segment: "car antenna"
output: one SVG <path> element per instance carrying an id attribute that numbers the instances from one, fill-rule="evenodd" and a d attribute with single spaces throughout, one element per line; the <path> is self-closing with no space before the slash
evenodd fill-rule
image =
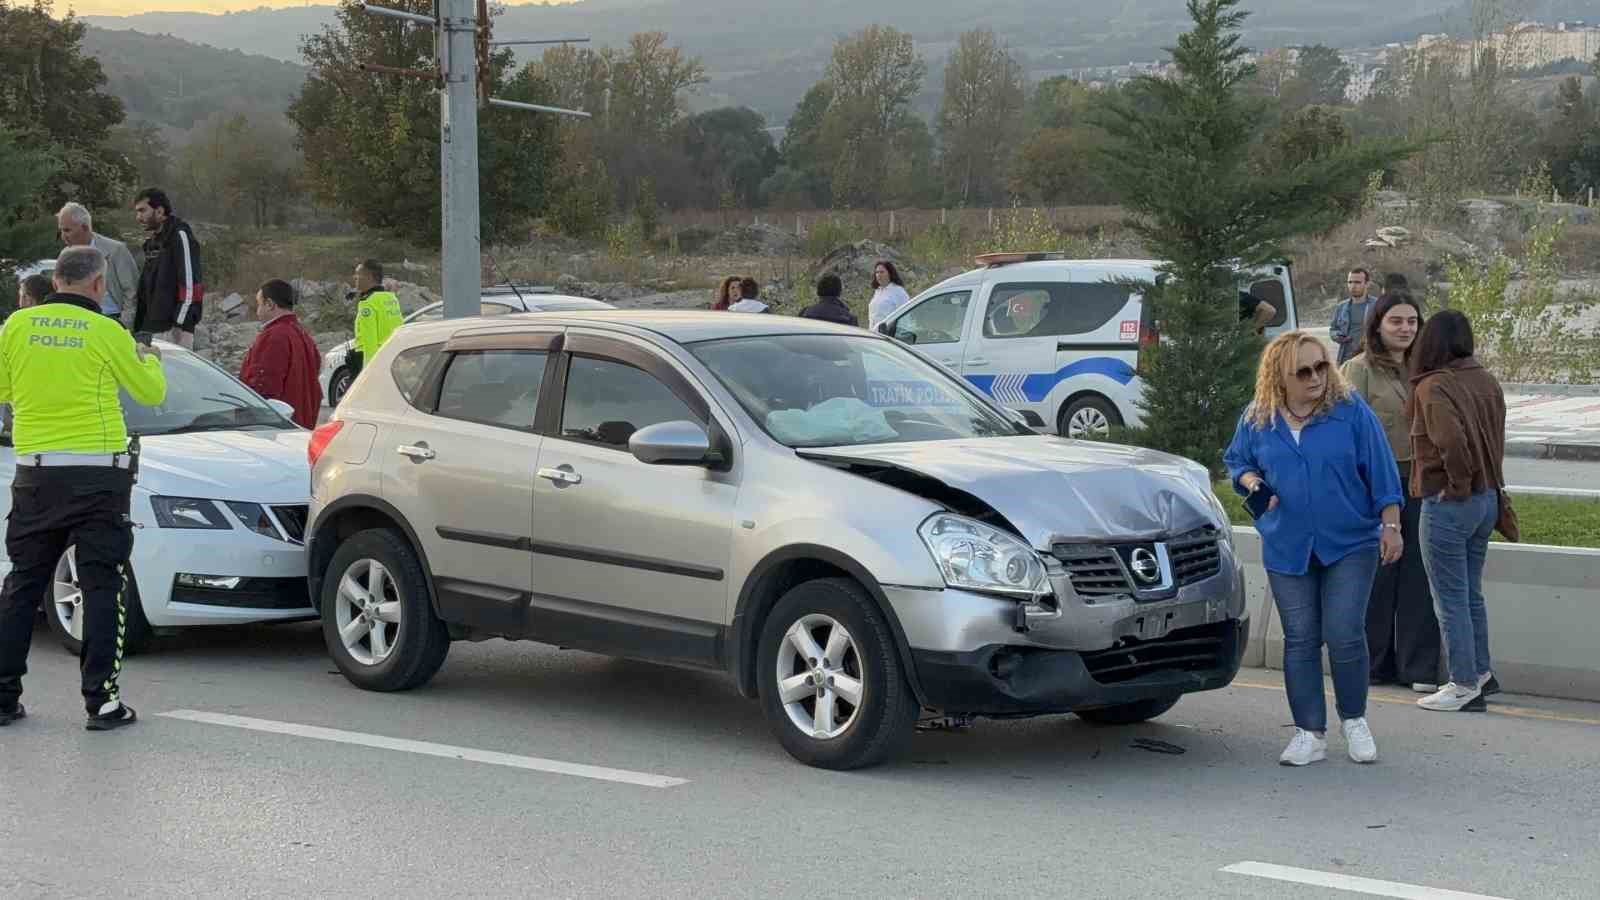
<path id="1" fill-rule="evenodd" d="M 490 259 L 491 263 L 501 279 L 505 281 L 511 288 L 520 303 L 526 308 L 526 302 L 514 282 L 510 279 L 506 277 L 503 270 L 492 252 L 484 251 L 484 254 Z"/>

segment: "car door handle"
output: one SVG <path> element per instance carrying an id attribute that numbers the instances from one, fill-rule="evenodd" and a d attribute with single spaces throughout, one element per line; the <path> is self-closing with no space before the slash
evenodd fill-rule
<path id="1" fill-rule="evenodd" d="M 967 359 L 965 363 L 969 365 L 986 366 L 990 364 L 989 360 L 981 358 Z"/>
<path id="2" fill-rule="evenodd" d="M 401 445 L 397 447 L 396 452 L 401 455 L 410 458 L 415 461 L 421 461 L 430 460 L 436 458 L 436 452 L 424 445 Z"/>
<path id="3" fill-rule="evenodd" d="M 558 484 L 576 485 L 582 483 L 582 476 L 568 468 L 540 468 L 537 472 L 538 477 L 546 479 Z"/>

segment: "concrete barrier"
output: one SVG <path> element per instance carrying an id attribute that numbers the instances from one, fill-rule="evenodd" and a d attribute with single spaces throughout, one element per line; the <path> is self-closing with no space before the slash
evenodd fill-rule
<path id="1" fill-rule="evenodd" d="M 1600 550 L 1494 543 L 1489 547 L 1484 582 L 1493 669 L 1506 692 L 1558 698 L 1600 702 Z M 1251 646 L 1245 664 L 1282 669 L 1283 635 L 1261 564 L 1260 537 L 1252 527 L 1234 527 L 1236 552 L 1245 565 L 1252 622 Z"/>

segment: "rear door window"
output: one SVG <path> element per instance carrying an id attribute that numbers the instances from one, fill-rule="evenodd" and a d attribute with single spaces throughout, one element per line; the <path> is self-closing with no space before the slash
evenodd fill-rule
<path id="1" fill-rule="evenodd" d="M 443 417 L 521 430 L 532 430 L 548 356 L 544 351 L 520 350 L 461 351 L 453 355 L 443 376 L 436 414 Z"/>
<path id="2" fill-rule="evenodd" d="M 1092 334 L 1103 327 L 1126 306 L 1130 295 L 1130 288 L 1114 283 L 1022 282 L 996 284 L 991 291 L 983 322 L 984 337 L 993 339 L 1072 336 Z"/>

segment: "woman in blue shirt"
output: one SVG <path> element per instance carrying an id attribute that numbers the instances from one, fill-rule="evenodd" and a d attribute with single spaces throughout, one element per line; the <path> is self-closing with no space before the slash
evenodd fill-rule
<path id="1" fill-rule="evenodd" d="M 1350 759 L 1363 763 L 1376 761 L 1378 751 L 1365 717 L 1370 672 L 1365 630 L 1366 609 L 1377 567 L 1400 559 L 1404 547 L 1399 526 L 1403 495 L 1394 458 L 1379 419 L 1330 363 L 1325 345 L 1310 333 L 1292 332 L 1277 337 L 1262 354 L 1253 403 L 1246 409 L 1224 458 L 1236 490 L 1245 497 L 1265 488 L 1275 493 L 1256 525 L 1262 539 L 1263 560 L 1284 632 L 1284 674 L 1287 697 L 1298 730 L 1280 758 L 1281 764 L 1303 766 L 1326 758 L 1326 712 L 1320 648 L 1328 646 L 1338 709 Z"/>

